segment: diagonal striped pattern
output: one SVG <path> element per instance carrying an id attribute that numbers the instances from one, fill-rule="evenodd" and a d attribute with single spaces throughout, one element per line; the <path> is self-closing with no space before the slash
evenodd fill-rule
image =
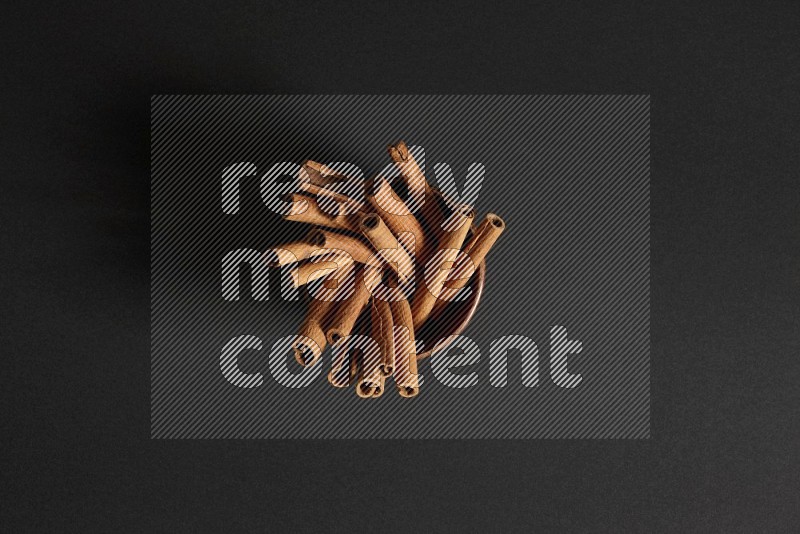
<path id="1" fill-rule="evenodd" d="M 534 96 L 380 95 L 286 96 L 155 96 L 151 103 L 151 431 L 154 438 L 417 438 L 422 439 L 649 438 L 649 96 Z M 420 361 L 421 393 L 411 400 L 398 397 L 390 377 L 381 398 L 361 399 L 349 388 L 333 389 L 325 378 L 331 362 L 329 348 L 316 370 L 303 372 L 288 349 L 287 337 L 295 334 L 308 305 L 275 269 L 253 271 L 247 260 L 273 246 L 303 237 L 308 226 L 284 221 L 268 209 L 260 179 L 276 162 L 351 162 L 370 178 L 391 164 L 385 146 L 400 139 L 423 149 L 427 180 L 436 185 L 435 164 L 446 163 L 458 188 L 463 186 L 472 165 L 479 162 L 486 171 L 476 205 L 478 221 L 489 211 L 502 215 L 508 227 L 488 256 L 486 286 L 476 313 L 465 333 L 471 342 L 445 350 L 442 357 L 471 365 L 447 370 L 461 387 L 448 387 L 437 380 L 429 359 Z M 568 356 L 567 371 L 581 379 L 556 385 L 551 375 L 551 342 L 562 333 L 554 327 L 566 328 L 566 340 L 580 341 L 582 352 Z M 223 282 L 223 271 L 235 271 L 231 258 L 241 258 L 238 288 Z M 231 350 L 239 351 L 237 369 L 231 368 Z M 241 387 L 232 384 L 225 375 L 239 377 Z"/>

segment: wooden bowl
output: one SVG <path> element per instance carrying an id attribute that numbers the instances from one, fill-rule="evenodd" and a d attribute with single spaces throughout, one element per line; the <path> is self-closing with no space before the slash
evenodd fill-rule
<path id="1" fill-rule="evenodd" d="M 479 265 L 468 283 L 472 291 L 469 297 L 462 301 L 451 302 L 437 317 L 429 318 L 419 331 L 415 333 L 415 339 L 423 341 L 425 350 L 417 355 L 417 359 L 422 359 L 431 356 L 433 347 L 442 339 L 461 334 L 465 329 L 474 315 L 482 295 L 485 282 L 486 265 L 484 261 Z M 368 307 L 359 317 L 353 333 L 362 334 L 369 334 L 370 327 L 369 322 L 370 312 Z M 433 190 L 441 209 L 444 209 L 445 205 L 442 194 L 439 190 L 434 188 Z M 478 229 L 474 223 L 467 236 L 466 243 Z M 445 349 L 451 342 L 440 345 L 439 350 Z M 305 299 L 310 299 L 304 286 L 303 295 Z M 424 284 L 424 280 L 418 279 L 416 284 Z"/>

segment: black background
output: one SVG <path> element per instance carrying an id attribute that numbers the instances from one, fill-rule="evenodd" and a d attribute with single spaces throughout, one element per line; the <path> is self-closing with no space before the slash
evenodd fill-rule
<path id="1" fill-rule="evenodd" d="M 306 3 L 216 5 L 176 1 L 151 3 L 63 2 L 6 4 L 2 18 L 2 256 L 4 396 L 5 514 L 13 530 L 228 531 L 244 530 L 533 531 L 791 531 L 798 521 L 798 302 L 798 222 L 800 9 L 792 2 L 716 8 L 628 3 L 606 8 L 595 4 L 470 2 L 437 7 L 400 2 L 349 7 Z M 149 440 L 149 99 L 153 93 L 651 93 L 652 209 L 652 439 L 648 441 L 159 441 Z"/>

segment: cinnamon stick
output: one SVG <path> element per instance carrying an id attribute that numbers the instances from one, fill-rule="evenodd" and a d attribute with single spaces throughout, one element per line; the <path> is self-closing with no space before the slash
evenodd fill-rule
<path id="1" fill-rule="evenodd" d="M 370 293 L 364 281 L 363 267 L 356 275 L 354 291 L 350 298 L 340 301 L 336 308 L 326 332 L 326 338 L 331 345 L 335 344 L 345 337 L 349 336 L 359 316 L 368 303 L 370 298 Z"/>
<path id="2" fill-rule="evenodd" d="M 323 229 L 314 229 L 309 233 L 308 240 L 313 243 L 319 253 L 330 251 L 342 251 L 347 253 L 354 261 L 363 265 L 368 264 L 370 259 L 373 255 L 372 249 L 360 240 L 340 233 Z"/>
<path id="3" fill-rule="evenodd" d="M 303 162 L 302 166 L 308 174 L 310 183 L 325 187 L 338 183 L 355 180 L 354 178 L 346 175 L 324 164 L 309 159 Z"/>
<path id="4" fill-rule="evenodd" d="M 423 227 L 429 232 L 437 228 L 442 221 L 444 215 L 438 205 L 436 197 L 421 168 L 404 141 L 400 140 L 394 145 L 388 145 L 387 149 L 390 156 L 399 169 L 411 195 L 422 197 L 422 208 L 419 214 Z"/>
<path id="5" fill-rule="evenodd" d="M 362 350 L 360 353 L 360 368 L 356 385 L 356 392 L 358 396 L 363 398 L 374 397 L 377 391 L 382 388 L 384 378 L 381 372 L 382 354 L 383 347 L 380 346 L 380 325 L 378 325 L 378 332 L 376 332 L 376 324 L 372 323 L 372 338 L 378 345 L 378 350 Z"/>
<path id="6" fill-rule="evenodd" d="M 353 213 L 363 209 L 363 203 L 332 188 L 340 184 L 349 182 L 356 183 L 354 178 L 343 174 L 323 164 L 310 160 L 306 160 L 302 165 L 309 178 L 309 181 L 301 181 L 300 187 L 302 191 L 320 197 L 326 197 L 331 199 L 346 207 L 346 213 Z"/>
<path id="7" fill-rule="evenodd" d="M 332 251 L 317 256 L 313 256 L 306 261 L 295 266 L 290 269 L 289 273 L 296 288 L 307 284 L 310 282 L 331 274 L 338 270 L 343 270 L 353 268 L 353 261 L 349 254 Z"/>
<path id="8" fill-rule="evenodd" d="M 454 263 L 469 231 L 475 213 L 470 206 L 460 206 L 446 222 L 444 226 L 447 231 L 443 232 L 438 244 L 437 251 L 426 265 L 424 285 L 419 286 L 414 295 L 411 309 L 415 329 L 419 329 L 429 317 L 442 291 L 444 283 L 448 279 L 449 270 L 445 267 Z"/>
<path id="9" fill-rule="evenodd" d="M 401 140 L 394 145 L 388 145 L 387 149 L 391 158 L 397 165 L 409 189 L 411 190 L 424 192 L 426 201 L 432 196 L 432 191 L 421 168 L 413 156 L 409 151 L 405 142 Z"/>
<path id="10" fill-rule="evenodd" d="M 389 262 L 392 268 L 398 275 L 403 282 L 413 276 L 415 267 L 414 262 L 409 254 L 400 244 L 379 215 L 373 213 L 364 215 L 360 219 L 360 229 L 367 239 L 372 244 L 376 251 L 381 252 L 381 256 L 385 261 Z"/>
<path id="11" fill-rule="evenodd" d="M 341 205 L 338 206 L 338 213 L 333 215 L 327 213 L 321 209 L 316 199 L 310 196 L 297 193 L 293 193 L 287 196 L 293 203 L 292 207 L 289 213 L 284 215 L 284 219 L 291 221 L 307 223 L 331 228 L 356 232 L 357 230 L 353 217 L 345 213 Z"/>
<path id="12" fill-rule="evenodd" d="M 439 299 L 434 307 L 434 314 L 440 313 L 444 306 L 453 299 L 462 288 L 466 286 L 471 277 L 483 261 L 505 228 L 505 223 L 502 218 L 495 214 L 488 213 L 475 233 L 467 243 L 459 260 L 452 270 L 443 288 Z"/>
<path id="13" fill-rule="evenodd" d="M 328 300 L 312 299 L 305 318 L 299 329 L 298 338 L 292 345 L 295 358 L 301 366 L 313 366 L 318 362 L 327 344 L 325 333 L 325 321 L 335 302 L 335 298 Z M 340 285 L 338 289 L 343 290 L 344 286 Z"/>
<path id="14" fill-rule="evenodd" d="M 425 232 L 419 221 L 392 189 L 389 183 L 383 178 L 377 178 L 374 182 L 371 194 L 367 196 L 367 201 L 390 229 L 393 234 L 408 252 L 414 252 L 415 257 L 420 257 L 426 241 Z"/>
<path id="15" fill-rule="evenodd" d="M 394 373 L 395 363 L 395 353 L 393 327 L 393 322 L 391 308 L 388 302 L 373 297 L 371 301 L 371 335 L 381 349 L 381 354 L 380 371 L 383 376 L 390 376 Z"/>
<path id="16" fill-rule="evenodd" d="M 488 213 L 478 228 L 475 234 L 465 246 L 464 251 L 474 262 L 478 264 L 482 262 L 505 228 L 505 222 L 501 217 L 493 213 Z"/>
<path id="17" fill-rule="evenodd" d="M 396 387 L 400 396 L 409 398 L 416 396 L 419 392 L 419 386 L 416 349 L 414 335 L 413 319 L 411 315 L 411 310 L 407 300 L 399 300 L 390 303 L 394 325 L 395 363 L 395 369 L 394 378 Z"/>

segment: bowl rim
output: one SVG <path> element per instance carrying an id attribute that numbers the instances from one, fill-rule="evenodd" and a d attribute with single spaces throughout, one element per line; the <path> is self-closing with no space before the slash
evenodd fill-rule
<path id="1" fill-rule="evenodd" d="M 486 266 L 484 260 L 478 267 L 473 288 L 474 296 L 472 296 L 471 301 L 462 321 L 458 323 L 453 332 L 439 338 L 439 340 L 447 338 L 451 338 L 436 349 L 438 353 L 448 348 L 452 343 L 452 337 L 460 335 L 466 328 L 472 319 L 477 309 L 479 303 L 481 299 L 485 283 L 485 276 Z M 433 346 L 416 355 L 418 360 L 430 357 L 433 353 Z M 425 340 L 426 344 L 429 340 Z"/>

